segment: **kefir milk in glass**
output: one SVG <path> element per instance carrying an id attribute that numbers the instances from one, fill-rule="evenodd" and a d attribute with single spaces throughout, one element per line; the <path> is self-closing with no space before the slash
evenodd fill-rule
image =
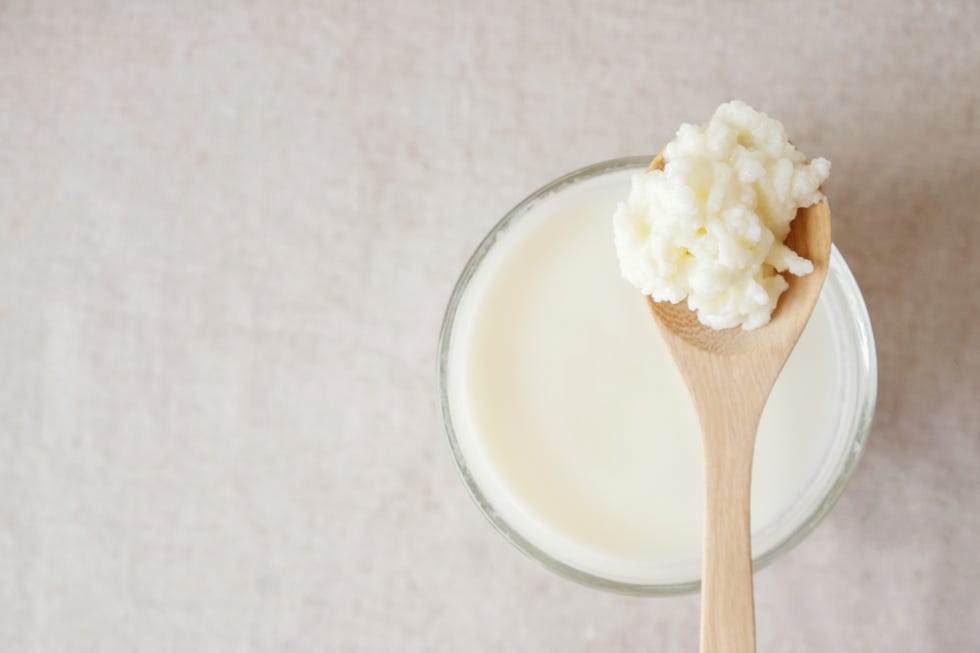
<path id="1" fill-rule="evenodd" d="M 698 422 L 683 382 L 662 341 L 642 295 L 622 278 L 611 233 L 615 204 L 628 194 L 632 169 L 610 171 L 563 187 L 540 199 L 501 231 L 474 275 L 458 306 L 446 366 L 447 394 L 459 452 L 488 509 L 526 541 L 560 563 L 605 578 L 634 583 L 688 582 L 698 576 L 703 510 L 703 462 Z M 839 364 L 828 310 L 822 298 L 774 388 L 763 416 L 757 440 L 752 483 L 752 522 L 754 535 L 784 520 L 822 471 L 838 429 Z"/>

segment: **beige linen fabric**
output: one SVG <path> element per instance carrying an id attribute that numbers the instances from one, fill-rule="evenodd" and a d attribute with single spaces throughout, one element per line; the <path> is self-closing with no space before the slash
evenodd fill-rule
<path id="1" fill-rule="evenodd" d="M 805 543 L 756 577 L 760 652 L 970 651 L 980 639 L 980 329 L 980 182 L 980 6 L 975 2 L 401 2 L 69 2 L 9 0 L 0 4 L 0 650 L 13 652 L 374 651 L 690 652 L 697 648 L 697 596 L 643 601 L 590 590 L 556 577 L 512 549 L 481 517 L 456 475 L 433 406 L 435 340 L 444 304 L 461 267 L 483 233 L 517 200 L 557 175 L 597 160 L 655 151 L 683 120 L 705 120 L 720 101 L 738 97 L 782 119 L 803 151 L 834 161 L 829 190 L 836 239 L 866 294 L 878 340 L 881 379 L 879 413 L 865 458 L 837 509 Z"/>

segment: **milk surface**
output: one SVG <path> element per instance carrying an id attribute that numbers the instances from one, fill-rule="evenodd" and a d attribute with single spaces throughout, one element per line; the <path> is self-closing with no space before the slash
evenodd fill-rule
<path id="1" fill-rule="evenodd" d="M 569 186 L 542 200 L 500 234 L 463 297 L 456 320 L 448 364 L 448 392 L 459 446 L 467 468 L 494 511 L 514 530 L 551 557 L 592 574 L 635 582 L 683 581 L 697 567 L 702 535 L 703 477 L 701 440 L 693 405 L 639 291 L 621 278 L 612 235 L 611 217 L 617 204 L 629 191 L 631 171 L 618 171 Z M 753 533 L 779 521 L 818 474 L 827 456 L 837 423 L 835 384 L 839 373 L 829 315 L 820 302 L 777 383 L 762 418 L 754 462 L 752 494 Z"/>

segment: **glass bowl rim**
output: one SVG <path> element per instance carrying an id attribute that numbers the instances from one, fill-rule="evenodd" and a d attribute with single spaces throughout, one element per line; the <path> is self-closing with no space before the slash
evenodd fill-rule
<path id="1" fill-rule="evenodd" d="M 453 328 L 460 303 L 474 275 L 499 234 L 513 221 L 523 215 L 531 205 L 569 185 L 610 172 L 645 167 L 654 156 L 642 155 L 609 159 L 580 168 L 559 177 L 537 189 L 515 205 L 492 227 L 469 258 L 453 288 L 443 316 L 437 347 L 437 398 L 441 420 L 457 470 L 471 497 L 496 530 L 520 551 L 559 575 L 584 585 L 623 594 L 641 596 L 663 596 L 690 593 L 700 589 L 700 580 L 670 583 L 636 583 L 614 580 L 576 568 L 553 557 L 512 528 L 494 509 L 469 471 L 454 429 L 446 379 Z M 864 388 L 849 449 L 840 472 L 815 510 L 793 531 L 766 551 L 753 558 L 753 570 L 757 572 L 804 540 L 833 508 L 858 465 L 868 438 L 875 409 L 877 389 L 877 366 L 875 345 L 871 323 L 863 296 L 851 271 L 836 246 L 832 246 L 830 274 L 835 274 L 843 287 L 850 311 L 856 318 L 855 329 L 864 364 L 861 369 Z"/>

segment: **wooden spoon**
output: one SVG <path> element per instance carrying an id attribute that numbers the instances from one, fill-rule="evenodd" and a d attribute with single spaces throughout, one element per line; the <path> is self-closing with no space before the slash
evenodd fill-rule
<path id="1" fill-rule="evenodd" d="M 648 298 L 650 309 L 687 386 L 697 412 L 702 432 L 706 480 L 700 644 L 701 653 L 755 653 L 755 632 L 750 525 L 751 471 L 756 434 L 763 409 L 774 383 L 807 322 L 817 300 L 827 272 L 831 246 L 831 215 L 826 201 L 798 210 L 785 244 L 813 263 L 814 272 L 802 277 L 786 274 L 789 287 L 780 298 L 770 323 L 749 332 L 738 328 L 715 330 L 701 324 L 684 303 L 655 302 Z M 664 169 L 663 152 L 652 161 L 649 170 Z"/>

